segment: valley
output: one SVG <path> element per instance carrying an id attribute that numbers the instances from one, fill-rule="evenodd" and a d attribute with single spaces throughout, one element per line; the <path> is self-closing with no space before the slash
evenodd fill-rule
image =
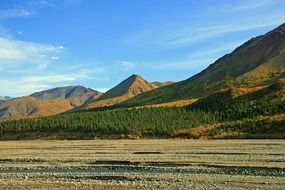
<path id="1" fill-rule="evenodd" d="M 194 0 L 123 0 L 96 1 L 92 0 L 0 0 L 0 190 L 180 190 L 285 190 L 285 0 L 198 1 Z"/>

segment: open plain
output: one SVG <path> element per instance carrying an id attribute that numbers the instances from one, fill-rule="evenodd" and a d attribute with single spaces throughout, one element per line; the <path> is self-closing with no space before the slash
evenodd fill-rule
<path id="1" fill-rule="evenodd" d="M 0 181 L 1 189 L 126 189 L 275 189 L 285 189 L 285 140 L 179 140 L 175 139 L 163 140 L 109 140 L 63 141 L 42 140 L 26 141 L 0 141 Z"/>

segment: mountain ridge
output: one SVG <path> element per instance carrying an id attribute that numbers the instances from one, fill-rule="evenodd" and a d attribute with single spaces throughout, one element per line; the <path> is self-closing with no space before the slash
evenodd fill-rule
<path id="1" fill-rule="evenodd" d="M 47 116 L 58 114 L 72 109 L 100 96 L 102 93 L 99 92 L 92 89 L 79 86 L 68 86 L 66 87 L 59 87 L 55 88 L 34 93 L 28 96 L 14 98 L 8 101 L 4 102 L 0 106 L 0 120 L 5 120 L 27 118 L 31 118 Z"/>
<path id="2" fill-rule="evenodd" d="M 262 85 L 270 85 L 278 78 L 283 78 L 285 74 L 285 24 L 282 25 L 263 35 L 258 36 L 249 40 L 230 53 L 225 55 L 218 59 L 212 64 L 210 64 L 207 68 L 193 76 L 185 80 L 156 89 L 145 93 L 121 103 L 121 105 L 129 106 L 134 105 L 147 105 L 157 103 L 161 103 L 184 99 L 197 98 L 203 97 L 215 92 L 232 87 L 239 87 L 246 86 L 246 87 Z M 267 72 L 264 72 L 261 68 L 266 66 Z"/>

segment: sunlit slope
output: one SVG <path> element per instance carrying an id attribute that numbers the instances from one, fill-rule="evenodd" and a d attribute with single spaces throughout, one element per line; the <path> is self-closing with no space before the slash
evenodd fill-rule
<path id="1" fill-rule="evenodd" d="M 32 118 L 53 115 L 64 112 L 73 108 L 79 106 L 100 96 L 101 94 L 100 92 L 80 86 L 71 86 L 67 87 L 61 87 L 39 92 L 33 94 L 29 96 L 17 98 L 7 101 L 0 105 L 0 120 L 16 119 L 27 118 Z"/>
<path id="2" fill-rule="evenodd" d="M 285 23 L 277 28 L 269 32 L 264 35 L 253 38 L 234 50 L 233 52 L 222 57 L 201 72 L 186 80 L 150 91 L 122 103 L 125 105 L 138 105 L 151 104 L 174 101 L 182 99 L 197 98 L 203 97 L 215 92 L 233 87 L 249 87 L 267 85 L 271 84 L 280 78 L 284 78 L 285 66 Z"/>
<path id="3" fill-rule="evenodd" d="M 138 75 L 133 75 L 123 81 L 119 84 L 105 93 L 97 99 L 79 108 L 80 109 L 88 109 L 92 108 L 110 106 L 121 102 L 127 100 L 140 94 L 151 90 L 157 88 L 157 86 L 147 81 L 140 76 Z"/>

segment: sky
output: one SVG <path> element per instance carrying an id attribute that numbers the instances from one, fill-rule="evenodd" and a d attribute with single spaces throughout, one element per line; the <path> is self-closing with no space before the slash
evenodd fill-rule
<path id="1" fill-rule="evenodd" d="M 203 70 L 221 56 L 231 52 L 237 47 L 251 38 L 265 33 L 285 22 L 285 0 L 279 0 L 143 0 L 0 0 L 0 96 L 10 96 L 14 97 L 28 95 L 34 92 L 60 86 L 81 85 L 104 92 L 113 87 L 132 74 L 138 74 L 150 81 L 180 81 L 186 79 Z"/>

